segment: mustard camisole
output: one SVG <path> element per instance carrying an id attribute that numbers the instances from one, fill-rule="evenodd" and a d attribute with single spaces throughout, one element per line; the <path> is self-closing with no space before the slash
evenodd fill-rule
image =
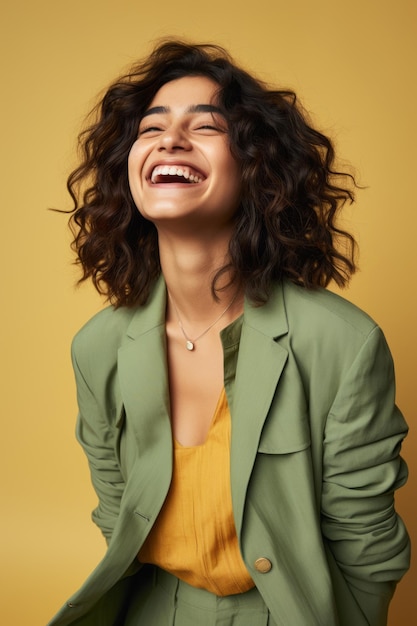
<path id="1" fill-rule="evenodd" d="M 217 595 L 222 596 L 245 592 L 252 588 L 254 584 L 241 557 L 233 517 L 230 478 L 230 448 L 231 420 L 226 394 L 224 388 L 219 399 L 206 441 L 201 445 L 186 448 L 174 440 L 174 463 L 172 481 L 167 497 L 156 521 L 138 555 L 140 562 L 154 564 L 176 576 L 194 587 L 203 588 Z"/>

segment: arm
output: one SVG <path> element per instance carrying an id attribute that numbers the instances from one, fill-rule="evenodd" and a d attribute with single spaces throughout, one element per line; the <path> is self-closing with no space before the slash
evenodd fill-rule
<path id="1" fill-rule="evenodd" d="M 73 344 L 72 357 L 77 389 L 77 396 L 79 411 L 76 432 L 77 439 L 83 448 L 88 460 L 91 474 L 92 483 L 98 497 L 98 505 L 92 513 L 92 518 L 101 530 L 108 543 L 110 539 L 119 513 L 120 503 L 124 490 L 125 484 L 115 452 L 115 430 L 114 425 L 110 424 L 106 415 L 105 407 L 101 406 L 87 382 L 78 364 L 76 344 Z"/>
<path id="2" fill-rule="evenodd" d="M 395 589 L 395 584 L 409 567 L 409 539 L 403 523 L 394 510 L 394 491 L 405 483 L 407 476 L 406 465 L 399 455 L 402 440 L 406 434 L 407 427 L 401 414 L 394 404 L 395 386 L 392 359 L 381 331 L 376 327 L 369 335 L 346 375 L 331 408 L 326 424 L 324 440 L 322 511 L 322 531 L 331 553 L 331 567 L 337 568 L 368 622 L 370 626 L 386 626 L 388 603 Z M 341 624 L 349 621 L 349 616 L 341 616 Z"/>

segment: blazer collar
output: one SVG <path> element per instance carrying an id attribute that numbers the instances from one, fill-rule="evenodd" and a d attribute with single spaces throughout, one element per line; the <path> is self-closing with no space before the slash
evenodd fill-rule
<path id="1" fill-rule="evenodd" d="M 232 498 L 237 533 L 240 537 L 246 493 L 258 447 L 260 436 L 288 355 L 287 350 L 276 340 L 288 334 L 288 328 L 284 297 L 284 287 L 279 284 L 273 290 L 267 303 L 257 308 L 245 300 L 244 319 L 242 327 L 231 411 L 232 415 L 231 469 Z M 127 411 L 133 417 L 133 426 L 141 453 L 154 461 L 160 455 L 171 455 L 172 444 L 169 417 L 169 398 L 165 340 L 165 328 L 166 288 L 164 280 L 160 277 L 147 304 L 136 311 L 127 330 L 127 343 L 119 349 L 119 377 L 123 400 Z"/>
<path id="2" fill-rule="evenodd" d="M 246 493 L 257 452 L 261 433 L 277 388 L 278 383 L 288 357 L 288 351 L 276 340 L 288 334 L 288 326 L 285 306 L 283 285 L 278 284 L 273 290 L 266 305 L 255 307 L 248 302 L 245 303 L 244 320 L 240 342 L 232 404 L 231 473 L 233 507 L 237 533 L 240 537 Z"/>
<path id="3" fill-rule="evenodd" d="M 127 329 L 127 336 L 134 339 L 159 326 L 164 326 L 165 322 L 166 302 L 166 287 L 165 282 L 161 276 L 157 281 L 155 286 L 152 290 L 146 305 L 139 307 L 134 314 Z"/>
<path id="4" fill-rule="evenodd" d="M 284 294 L 284 283 L 279 283 L 274 286 L 267 302 L 261 306 L 253 306 L 246 298 L 245 303 L 244 316 L 245 326 L 249 327 L 262 334 L 273 339 L 277 339 L 288 332 L 288 326 Z"/>
<path id="5" fill-rule="evenodd" d="M 244 317 L 245 326 L 273 339 L 280 337 L 288 332 L 288 326 L 285 305 L 283 284 L 279 283 L 274 288 L 266 304 L 259 306 L 254 306 L 245 298 Z M 166 299 L 166 286 L 162 275 L 158 280 L 145 306 L 138 308 L 132 318 L 127 330 L 127 336 L 134 339 L 154 328 L 165 325 Z"/>
<path id="6" fill-rule="evenodd" d="M 135 311 L 127 329 L 127 336 L 118 351 L 118 369 L 122 400 L 136 436 L 138 447 L 142 455 L 151 452 L 156 455 L 155 447 L 164 456 L 167 452 L 164 446 L 172 444 L 169 417 L 169 392 L 166 353 L 165 322 L 166 290 L 164 281 L 159 279 L 153 290 L 147 303 Z"/>

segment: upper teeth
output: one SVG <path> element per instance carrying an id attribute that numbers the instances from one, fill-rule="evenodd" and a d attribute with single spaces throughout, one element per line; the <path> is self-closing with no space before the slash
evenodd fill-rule
<path id="1" fill-rule="evenodd" d="M 190 168 L 185 166 L 159 165 L 161 166 L 156 166 L 152 172 L 151 179 L 152 182 L 155 182 L 156 177 L 159 175 L 170 175 L 174 176 L 174 175 L 183 177 L 191 182 L 198 183 L 202 182 L 202 178 L 195 173 L 193 174 Z"/>

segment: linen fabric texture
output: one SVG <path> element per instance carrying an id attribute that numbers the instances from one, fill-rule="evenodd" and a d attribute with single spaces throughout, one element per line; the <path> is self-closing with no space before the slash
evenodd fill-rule
<path id="1" fill-rule="evenodd" d="M 254 588 L 247 592 L 224 596 L 218 596 L 205 590 L 190 585 L 163 570 L 156 568 L 153 573 L 151 569 L 148 583 L 133 590 L 128 612 L 124 624 L 126 626 L 269 626 L 276 626 L 259 592 Z"/>
<path id="2" fill-rule="evenodd" d="M 316 626 L 386 626 L 388 605 L 397 583 L 409 566 L 409 537 L 394 507 L 394 491 L 406 482 L 407 469 L 399 451 L 408 427 L 395 404 L 395 385 L 392 359 L 381 329 L 364 312 L 334 293 L 324 289 L 308 290 L 287 282 L 277 284 L 267 303 L 257 308 L 246 302 L 243 317 L 221 332 L 224 355 L 224 382 L 232 419 L 230 465 L 232 500 L 236 531 L 243 560 L 276 625 L 305 624 Z M 165 341 L 166 286 L 160 278 L 146 306 L 133 309 L 107 307 L 83 327 L 72 343 L 79 409 L 77 436 L 87 455 L 99 503 L 92 516 L 108 541 L 108 551 L 91 575 L 48 624 L 52 626 L 115 626 L 124 624 L 125 611 L 133 588 L 146 582 L 146 573 L 138 570 L 137 555 L 158 516 L 171 482 L 173 447 L 169 415 L 169 399 Z M 258 571 L 254 563 L 262 556 L 272 564 L 268 572 Z"/>

